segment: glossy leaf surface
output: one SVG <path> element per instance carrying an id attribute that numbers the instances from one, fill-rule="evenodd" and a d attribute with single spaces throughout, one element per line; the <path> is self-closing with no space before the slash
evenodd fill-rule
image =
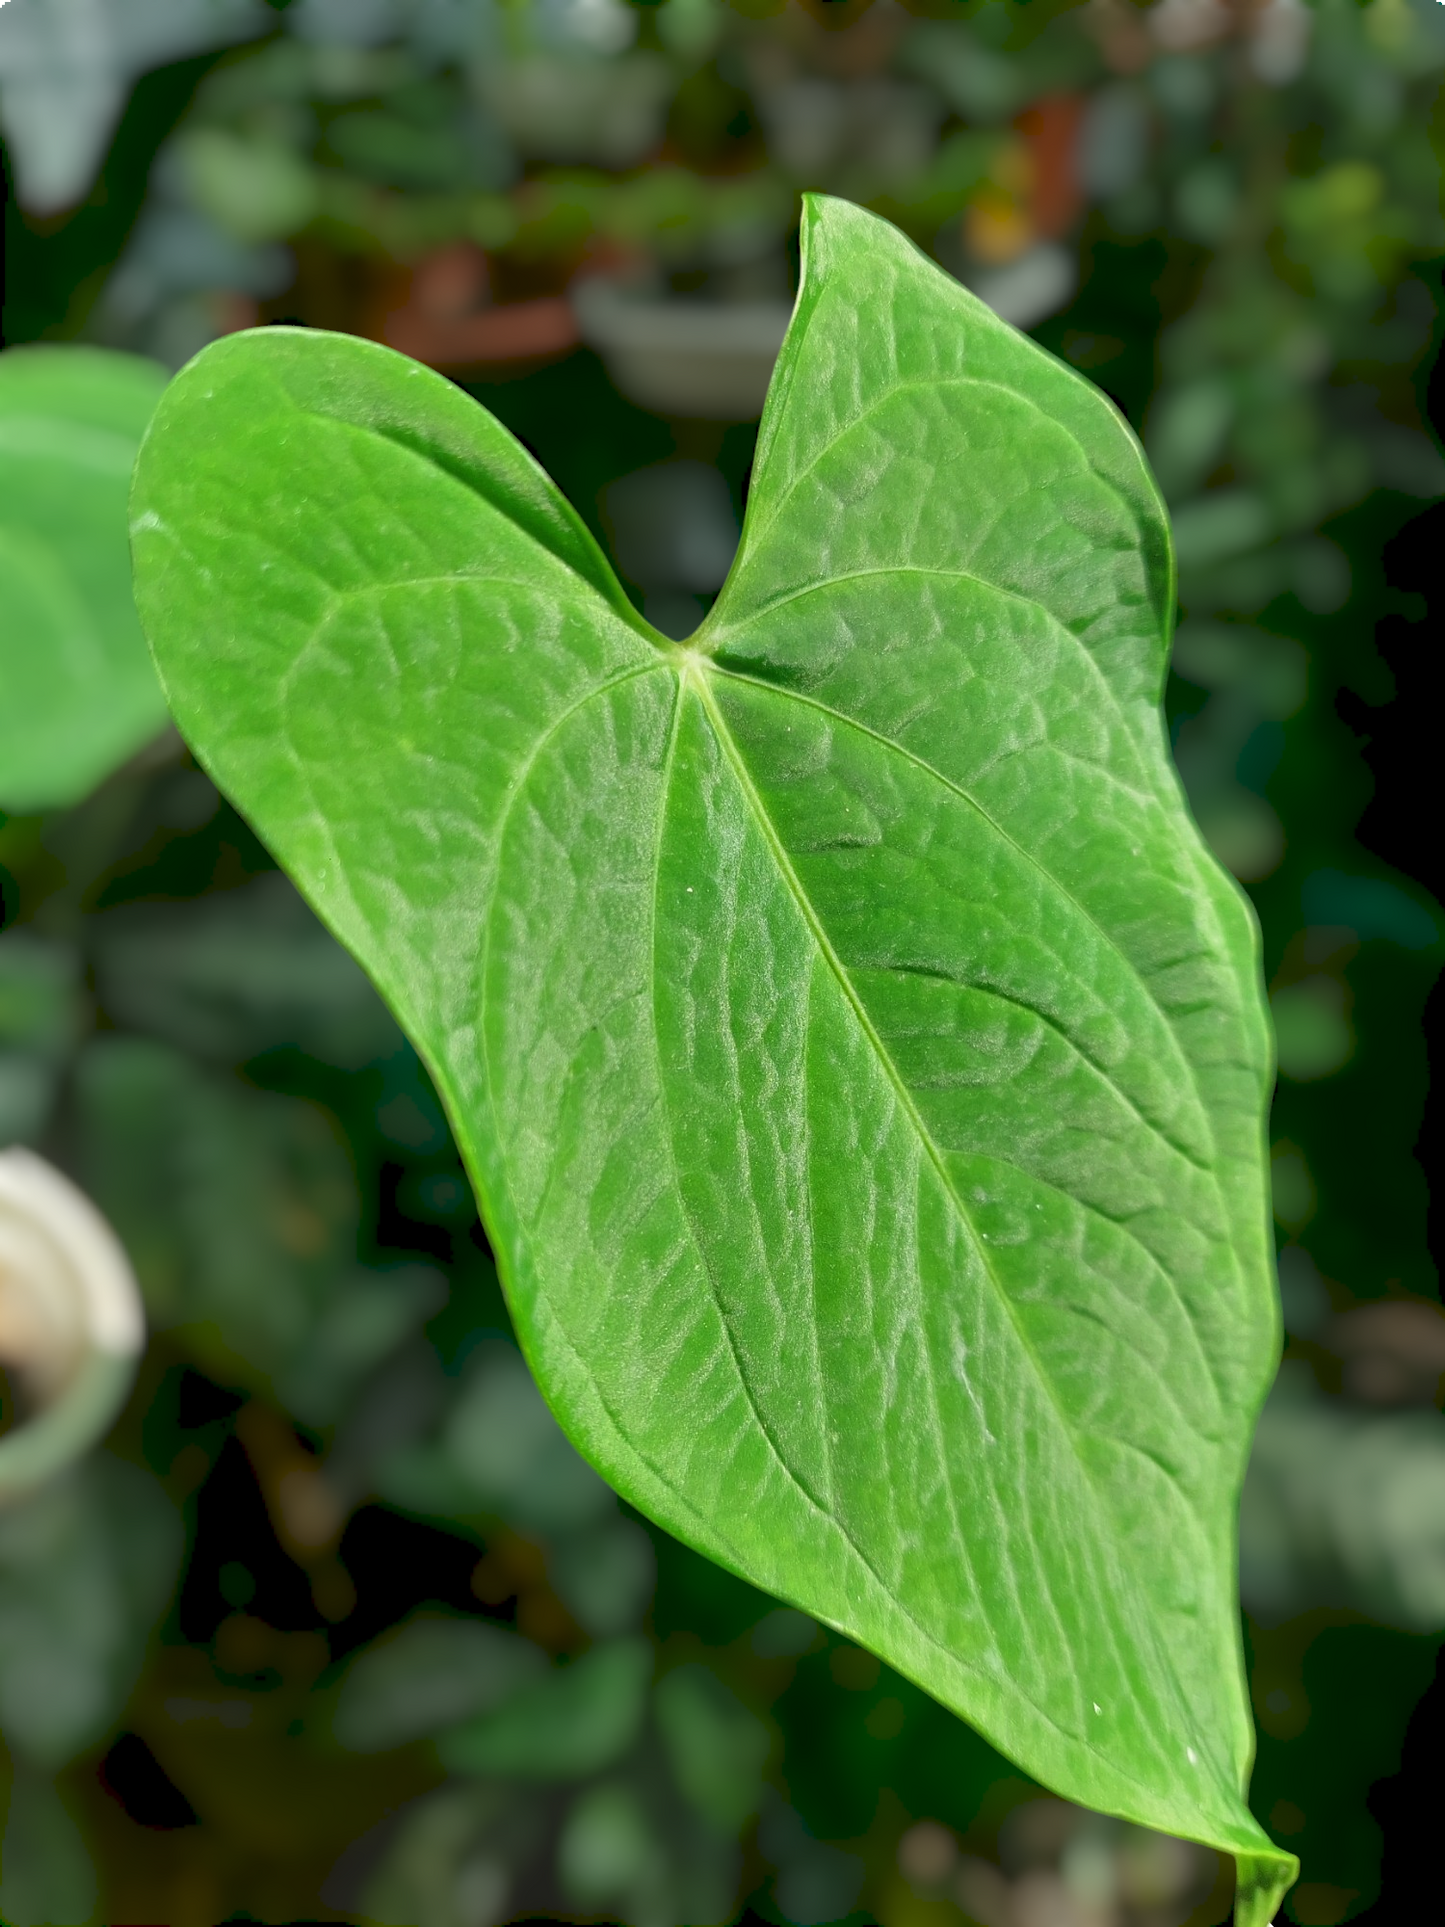
<path id="1" fill-rule="evenodd" d="M 15 813 L 71 804 L 165 726 L 166 709 L 134 610 L 125 508 L 131 471 L 143 431 L 167 380 L 163 368 L 135 356 L 76 347 L 27 347 L 0 354 L 0 809 Z"/>
<path id="2" fill-rule="evenodd" d="M 1235 1607 L 1235 1499 L 1276 1343 L 1262 1132 L 1270 1063 L 1251 916 L 1185 816 L 1157 711 L 1173 603 L 1167 526 L 1135 442 L 1099 394 L 994 318 L 883 223 L 839 202 L 813 203 L 802 295 L 768 398 L 739 560 L 704 629 L 680 647 L 641 622 L 568 506 L 488 415 L 426 370 L 360 342 L 273 331 L 211 347 L 173 386 L 141 455 L 133 509 L 140 603 L 181 728 L 389 999 L 434 1071 L 468 1158 L 529 1360 L 568 1432 L 624 1494 L 709 1554 L 870 1646 L 1067 1796 L 1237 1852 L 1243 1921 L 1263 1921 L 1289 1872 L 1244 1805 L 1251 1744 Z"/>

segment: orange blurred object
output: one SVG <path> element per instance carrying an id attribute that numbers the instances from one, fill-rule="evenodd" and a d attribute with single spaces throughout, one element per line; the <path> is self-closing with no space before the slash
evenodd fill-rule
<path id="1" fill-rule="evenodd" d="M 235 292 L 222 292 L 212 297 L 212 307 L 217 333 L 224 335 L 249 329 L 258 325 L 260 318 L 259 304 L 253 296 Z"/>
<path id="2" fill-rule="evenodd" d="M 1083 209 L 1083 197 L 1078 177 L 1077 157 L 1084 102 L 1078 94 L 1057 94 L 1042 98 L 1018 117 L 1015 125 L 1027 144 L 1032 162 L 1029 203 L 1035 233 L 1047 238 L 1056 238 L 1067 232 Z"/>
<path id="3" fill-rule="evenodd" d="M 434 367 L 451 371 L 491 364 L 549 358 L 575 349 L 580 339 L 571 307 L 563 296 L 553 295 L 493 307 L 487 256 L 471 243 L 459 243 L 428 255 L 390 290 L 366 331 L 387 345 Z"/>
<path id="4" fill-rule="evenodd" d="M 1035 230 L 1025 205 L 1002 189 L 989 185 L 980 190 L 966 209 L 964 219 L 964 239 L 969 252 L 975 260 L 991 265 L 1001 265 L 1015 259 L 1029 248 L 1035 238 Z"/>

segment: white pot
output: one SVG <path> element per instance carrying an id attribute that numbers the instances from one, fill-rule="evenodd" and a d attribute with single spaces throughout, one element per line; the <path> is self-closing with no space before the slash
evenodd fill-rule
<path id="1" fill-rule="evenodd" d="M 130 1263 L 112 1229 L 87 1197 L 55 1168 L 30 1151 L 19 1147 L 0 1152 L 0 1359 L 23 1393 L 28 1410 L 0 1438 L 0 1503 L 36 1486 L 86 1451 L 110 1427 L 128 1392 L 145 1338 L 141 1299 Z"/>
<path id="2" fill-rule="evenodd" d="M 780 301 L 721 303 L 638 295 L 601 275 L 580 280 L 570 292 L 582 339 L 599 353 L 620 393 L 641 406 L 659 414 L 714 420 L 747 421 L 760 416 L 771 374 L 792 314 L 792 304 Z"/>

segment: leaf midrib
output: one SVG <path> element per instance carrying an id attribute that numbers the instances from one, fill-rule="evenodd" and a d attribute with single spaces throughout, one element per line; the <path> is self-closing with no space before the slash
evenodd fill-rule
<path id="1" fill-rule="evenodd" d="M 978 1672 L 952 1653 L 897 1597 L 835 1509 L 815 1495 L 790 1464 L 764 1418 L 741 1361 L 710 1270 L 689 1219 L 689 1235 L 706 1276 L 743 1393 L 773 1459 L 807 1505 L 836 1532 L 882 1593 L 928 1646 L 972 1674 Z M 623 685 L 655 673 L 667 674 L 676 691 L 660 785 L 660 808 L 665 811 L 683 705 L 690 682 L 685 666 L 661 661 L 635 667 L 592 688 L 554 717 L 515 772 L 494 832 L 499 851 L 505 828 L 545 747 L 583 710 Z M 500 1177 L 514 1221 L 520 1222 L 497 1115 L 486 1025 L 479 1031 L 488 1111 L 491 1115 Z M 483 918 L 483 940 L 478 974 L 484 982 L 489 969 L 494 912 L 503 866 L 498 860 Z M 630 1445 L 658 1478 L 695 1517 L 695 1509 L 662 1470 L 635 1445 Z M 1044 1722 L 1075 1743 L 1089 1744 L 1063 1727 L 1029 1695 L 1023 1695 Z M 626 1439 L 626 1430 L 612 1413 L 591 1367 L 583 1366 L 620 1437 Z M 562 1322 L 553 1315 L 557 1329 L 580 1365 L 580 1354 Z M 682 1193 L 669 1131 L 664 1133 L 680 1198 Z M 654 924 L 657 906 L 657 875 L 654 867 L 652 900 Z M 659 853 L 662 841 L 659 822 L 653 849 Z M 444 1074 L 438 1081 L 447 1088 L 453 1080 Z M 458 1103 L 454 1114 L 465 1117 L 465 1106 Z M 739 1558 L 738 1570 L 746 1572 L 745 1562 Z"/>
<path id="2" fill-rule="evenodd" d="M 1077 1436 L 993 1263 L 991 1253 L 958 1192 L 941 1152 L 928 1129 L 907 1086 L 876 1029 L 795 870 L 737 744 L 709 688 L 705 671 L 690 665 L 683 672 L 684 685 L 696 694 L 783 880 L 814 941 L 887 1078 L 967 1236 L 1015 1332 L 1021 1350 L 1053 1410 L 1085 1478 L 1098 1501 L 1097 1486 L 1079 1448 Z"/>
<path id="3" fill-rule="evenodd" d="M 752 783 L 736 745 L 707 688 L 708 670 L 684 649 L 677 649 L 671 667 L 661 662 L 627 671 L 593 688 L 557 715 L 514 775 L 495 833 L 499 839 L 545 745 L 594 700 L 609 695 L 619 686 L 660 670 L 675 679 L 677 692 L 675 712 L 670 732 L 664 768 L 670 768 L 682 706 L 689 689 L 698 696 L 707 719 L 755 817 L 786 886 L 795 900 L 820 953 L 864 1031 L 881 1064 L 898 1092 L 900 1101 L 944 1187 L 945 1194 L 955 1205 L 970 1241 L 978 1251 L 991 1282 L 1003 1302 L 1008 1317 L 1017 1330 L 1018 1318 L 991 1264 L 989 1256 L 957 1193 L 902 1081 L 860 1003 L 794 871 Z M 758 1409 L 746 1375 L 738 1361 L 727 1322 L 719 1306 L 719 1315 L 738 1371 L 741 1387 L 775 1462 L 806 1504 L 837 1531 L 872 1579 L 931 1649 L 947 1654 L 952 1662 L 977 1675 L 980 1670 L 961 1660 L 902 1603 L 878 1571 L 837 1512 L 811 1492 L 784 1455 Z M 1079 1449 L 1078 1442 L 1027 1335 L 1018 1330 L 1019 1341 L 1056 1415 L 1085 1482 L 1103 1518 L 1112 1515 L 1098 1492 L 1097 1484 Z M 1072 1743 L 1094 1750 L 1086 1732 L 1075 1732 L 1063 1725 L 1030 1695 L 1023 1694 L 1037 1715 Z M 485 932 L 480 967 L 484 974 L 488 968 L 496 891 L 500 885 L 502 867 L 500 862 L 494 875 L 484 925 Z M 499 1150 L 504 1138 L 497 1127 L 488 1042 L 484 1026 L 482 1032 L 483 1065 L 490 1110 L 494 1121 L 494 1140 Z M 500 1174 L 514 1219 L 518 1217 L 505 1157 L 500 1158 Z M 959 1528 L 958 1541 L 961 1548 L 967 1545 Z M 666 782 L 661 787 L 665 804 Z M 1112 1770 L 1118 1771 L 1117 1763 L 1110 1762 Z"/>
<path id="4" fill-rule="evenodd" d="M 834 1526 L 881 1586 L 885 1582 L 835 1511 L 833 1465 L 826 1424 L 823 1428 L 826 1492 L 814 1493 L 809 1482 L 788 1461 L 753 1389 L 750 1374 L 737 1344 L 709 1256 L 686 1207 L 686 1193 L 670 1126 L 663 1133 L 673 1180 L 688 1226 L 690 1239 L 707 1284 L 742 1391 L 774 1459 L 808 1504 Z M 666 752 L 659 784 L 658 818 L 655 826 L 650 911 L 650 961 L 655 965 L 664 831 L 689 680 L 685 673 L 674 678 L 674 699 Z M 658 1025 L 653 1025 L 654 1066 L 665 1108 L 667 1081 L 662 1061 Z M 814 1327 L 816 1369 L 816 1317 Z"/>
<path id="5" fill-rule="evenodd" d="M 906 1085 L 861 1002 L 783 846 L 737 744 L 708 687 L 708 674 L 727 674 L 695 657 L 680 664 L 683 695 L 689 686 L 696 695 L 783 880 L 822 957 L 895 1092 L 896 1097 L 976 1253 L 1024 1356 L 1078 1467 L 1081 1480 L 1102 1519 L 1113 1521 L 1114 1512 L 1081 1448 L 1074 1427 L 999 1275 L 989 1252 Z M 1165 1645 L 1157 1644 L 1160 1667 L 1171 1679 L 1181 1709 L 1189 1703 Z M 1198 1516 L 1187 1492 L 1175 1485 L 1190 1513 Z M 1074 1742 L 1090 1746 L 1086 1735 L 1074 1734 Z M 1109 1643 L 1118 1645 L 1111 1621 Z M 784 1459 L 783 1468 L 797 1481 Z M 939 1642 L 925 1632 L 932 1645 Z"/>
<path id="6" fill-rule="evenodd" d="M 894 1089 L 1010 1319 L 1039 1382 L 1053 1406 L 1072 1451 L 1097 1497 L 1097 1486 L 1080 1449 L 1078 1439 L 1031 1341 L 1027 1336 L 981 1236 L 948 1171 L 944 1157 L 928 1129 L 907 1086 L 860 999 L 783 846 L 739 748 L 709 689 L 709 677 L 716 676 L 757 687 L 782 700 L 797 700 L 820 710 L 838 723 L 858 730 L 886 749 L 914 763 L 976 810 L 980 817 L 1063 894 L 1123 962 L 1155 1006 L 1173 1039 L 1173 1029 L 1132 961 L 1063 884 L 1019 844 L 969 794 L 909 750 L 813 698 L 719 666 L 693 654 L 686 645 L 672 645 L 673 663 L 663 660 L 635 665 L 594 685 L 554 716 L 515 770 L 493 832 L 499 849 L 513 810 L 546 746 L 582 711 L 627 683 L 658 672 L 677 677 L 678 701 L 669 733 L 662 783 L 664 806 L 673 762 L 682 701 L 690 688 L 697 696 L 768 846 L 780 873 L 817 945 Z M 1140 1110 L 1120 1087 L 1083 1053 L 1079 1053 L 1151 1132 L 1210 1180 L 1218 1197 L 1218 1173 L 1199 1163 Z M 1169 1286 L 1204 1358 L 1212 1384 L 1219 1390 L 1213 1366 L 1186 1305 L 1156 1255 L 1141 1245 L 1141 1253 Z M 811 1505 L 840 1526 L 835 1513 L 803 1484 L 778 1449 L 760 1415 L 758 1420 L 780 1464 Z M 483 922 L 484 938 L 479 970 L 485 979 L 490 954 L 493 913 L 502 870 L 500 861 L 494 872 Z M 746 1391 L 747 1379 L 733 1353 Z"/>

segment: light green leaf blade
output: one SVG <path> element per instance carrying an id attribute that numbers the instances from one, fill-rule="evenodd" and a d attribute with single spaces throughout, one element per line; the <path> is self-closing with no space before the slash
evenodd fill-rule
<path id="1" fill-rule="evenodd" d="M 160 366 L 135 356 L 77 347 L 25 347 L 0 354 L 0 809 L 15 813 L 73 804 L 163 728 L 167 713 L 132 601 L 126 516 L 130 474 L 140 439 L 168 378 Z"/>
<path id="2" fill-rule="evenodd" d="M 888 1657 L 1040 1778 L 1077 1800 L 1237 1852 L 1243 1923 L 1263 1922 L 1294 1867 L 1255 1826 L 1243 1798 L 1253 1743 L 1242 1682 L 1234 1578 L 1235 1506 L 1252 1424 L 1277 1354 L 1262 1128 L 1271 1067 L 1251 917 L 1188 823 L 1157 712 L 1173 598 L 1165 517 L 1132 436 L 1098 394 L 998 321 L 880 221 L 826 200 L 807 215 L 804 288 L 768 403 L 739 561 L 713 615 L 686 647 L 665 642 L 632 613 L 572 513 L 493 420 L 428 372 L 362 343 L 277 332 L 212 347 L 174 384 L 140 457 L 134 521 L 140 603 L 180 724 L 198 751 L 379 984 L 431 1065 L 470 1164 L 528 1358 L 569 1433 L 620 1490 L 684 1539 Z"/>

